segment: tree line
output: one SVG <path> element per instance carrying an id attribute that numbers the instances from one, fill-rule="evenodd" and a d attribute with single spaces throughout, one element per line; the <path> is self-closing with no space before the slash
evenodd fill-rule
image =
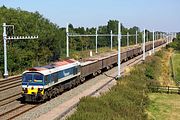
<path id="1" fill-rule="evenodd" d="M 59 60 L 59 58 L 65 58 L 66 52 L 66 29 L 63 27 L 59 27 L 58 25 L 51 22 L 38 12 L 30 12 L 22 10 L 19 8 L 16 9 L 12 8 L 8 8 L 3 5 L 0 9 L 0 26 L 4 23 L 13 25 L 15 26 L 14 31 L 15 31 L 13 34 L 11 26 L 7 28 L 7 36 L 32 36 L 37 35 L 40 37 L 36 40 L 8 40 L 7 42 L 8 66 L 8 70 L 11 75 L 16 74 L 30 67 L 44 65 L 49 63 L 53 61 Z M 70 39 L 70 50 L 79 51 L 95 49 L 95 37 L 74 37 Z M 98 26 L 98 34 L 110 34 L 111 29 L 113 32 L 113 34 L 117 34 L 118 26 L 118 20 L 109 20 L 106 25 Z M 82 34 L 95 34 L 96 29 L 95 27 L 87 28 L 83 27 L 79 27 L 75 28 L 72 24 L 69 24 L 69 32 L 73 33 Z M 128 31 L 130 35 L 138 32 L 138 42 L 140 43 L 142 40 L 142 33 L 139 27 L 135 26 L 131 28 L 127 28 L 121 24 L 122 28 L 122 34 L 126 35 Z M 3 42 L 3 38 L 2 34 L 0 34 L 0 48 L 0 76 L 4 75 L 4 61 Z M 110 37 L 98 37 L 98 47 L 110 47 Z M 113 37 L 113 46 L 117 48 L 117 37 Z M 126 46 L 126 37 L 122 37 L 122 46 Z M 130 38 L 130 44 L 135 44 L 135 36 Z M 0 32 L 3 33 L 3 27 L 0 27 Z"/>

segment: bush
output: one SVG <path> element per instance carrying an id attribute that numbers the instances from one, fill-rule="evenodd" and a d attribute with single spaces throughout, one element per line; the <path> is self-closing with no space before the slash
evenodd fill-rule
<path id="1" fill-rule="evenodd" d="M 97 98 L 91 97 L 85 97 L 80 100 L 80 104 L 78 105 L 77 112 L 70 117 L 69 116 L 68 120 L 146 120 L 147 118 L 147 114 L 145 111 L 149 103 L 149 99 L 147 94 L 149 90 L 148 89 L 148 85 L 156 83 L 157 84 L 156 80 L 159 76 L 159 70 L 161 73 L 161 62 L 160 58 L 163 56 L 163 52 L 159 52 L 153 57 L 149 57 L 146 59 L 147 61 L 140 65 L 136 65 L 134 69 L 131 71 L 129 76 L 122 77 L 117 83 L 117 85 L 113 86 L 110 91 Z"/>
<path id="2" fill-rule="evenodd" d="M 117 85 L 111 88 L 110 92 L 104 94 L 100 97 L 96 98 L 90 97 L 86 97 L 82 98 L 78 107 L 77 112 L 70 117 L 69 120 L 85 120 L 83 119 L 90 120 L 94 120 L 92 119 L 101 120 L 111 120 L 109 119 L 118 120 L 126 120 L 139 119 L 144 120 L 142 119 L 147 119 L 147 115 L 145 112 L 146 105 L 147 105 L 149 100 L 147 94 L 146 79 L 147 79 L 145 75 L 143 74 L 145 69 L 144 68 L 145 65 L 141 64 L 143 65 L 137 66 L 136 65 L 135 70 L 134 70 L 129 73 L 132 75 L 124 77 L 120 80 L 119 80 Z"/>

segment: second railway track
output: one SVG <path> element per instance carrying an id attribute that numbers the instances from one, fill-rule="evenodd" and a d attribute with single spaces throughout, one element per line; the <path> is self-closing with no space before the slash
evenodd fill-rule
<path id="1" fill-rule="evenodd" d="M 21 97 L 21 93 L 17 93 L 17 94 L 10 96 L 6 98 L 0 100 L 0 107 L 11 103 L 15 101 L 19 98 Z"/>
<path id="2" fill-rule="evenodd" d="M 16 77 L 12 77 L 7 79 L 0 80 L 0 85 L 2 85 L 8 83 L 13 82 L 17 80 L 19 80 L 23 77 L 21 76 L 14 76 Z"/>
<path id="3" fill-rule="evenodd" d="M 12 88 L 17 87 L 21 85 L 21 78 L 23 77 L 19 76 L 15 76 L 17 77 L 8 78 L 10 79 L 1 80 L 0 83 L 0 92 L 11 89 Z"/>
<path id="4" fill-rule="evenodd" d="M 13 119 L 22 114 L 40 105 L 36 104 L 34 105 L 28 104 L 22 104 L 17 107 L 8 111 L 1 114 L 0 115 L 0 119 L 2 120 L 7 119 L 8 120 Z"/>

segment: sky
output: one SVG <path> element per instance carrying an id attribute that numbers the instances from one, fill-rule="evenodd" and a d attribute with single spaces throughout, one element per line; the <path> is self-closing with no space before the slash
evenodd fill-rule
<path id="1" fill-rule="evenodd" d="M 124 27 L 130 27 L 137 26 L 143 29 L 145 28 L 149 30 L 153 30 L 168 32 L 180 32 L 180 0 L 0 0 L 0 6 L 4 5 L 7 7 L 16 8 L 20 7 L 23 10 L 33 12 L 37 11 L 52 22 L 56 24 L 61 27 L 65 27 L 67 23 L 71 23 L 75 27 L 94 27 L 107 24 L 108 20 L 118 20 L 123 23 Z"/>

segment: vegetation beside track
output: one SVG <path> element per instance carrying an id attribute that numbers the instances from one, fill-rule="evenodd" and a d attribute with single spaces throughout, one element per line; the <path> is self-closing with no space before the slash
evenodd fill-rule
<path id="1" fill-rule="evenodd" d="M 149 97 L 151 102 L 150 103 L 149 107 L 148 108 L 149 117 L 147 118 L 150 120 L 176 120 L 180 119 L 180 95 L 176 94 L 168 94 L 164 93 L 166 94 L 158 93 L 152 93 L 148 94 Z"/>
<path id="2" fill-rule="evenodd" d="M 144 63 L 143 64 L 137 65 L 130 71 L 130 75 L 122 77 L 121 79 L 117 81 L 117 85 L 111 88 L 109 92 L 105 93 L 99 97 L 85 97 L 81 99 L 80 103 L 77 108 L 77 111 L 73 115 L 66 119 L 71 120 L 85 120 L 83 119 L 90 120 L 94 119 L 99 120 L 112 120 L 110 119 L 117 120 L 128 120 L 137 119 L 144 120 L 148 119 L 148 115 L 146 110 L 148 107 L 150 100 L 149 102 L 148 93 L 148 85 L 151 84 L 155 84 L 159 83 L 160 84 L 157 80 L 161 75 L 162 71 L 163 71 L 161 63 L 162 62 L 161 60 L 164 55 L 163 51 L 159 51 L 156 55 L 148 57 Z"/>
<path id="3" fill-rule="evenodd" d="M 171 60 L 172 66 L 172 77 L 175 81 L 177 84 L 178 85 L 179 85 L 180 79 L 180 33 L 177 34 L 177 39 L 174 39 L 174 42 L 170 43 L 167 47 L 169 48 L 173 48 L 173 52 L 172 59 L 171 58 L 172 62 Z"/>
<path id="4" fill-rule="evenodd" d="M 179 111 L 180 109 L 176 106 L 174 106 L 180 97 L 178 94 L 168 95 L 169 94 L 157 93 L 153 93 L 149 92 L 148 95 L 150 100 L 149 103 L 147 110 L 148 115 L 148 119 L 151 120 L 161 120 L 163 119 L 168 120 L 172 120 L 177 117 L 178 117 L 178 115 L 176 111 Z M 157 54 L 162 57 L 161 58 L 160 60 L 161 62 L 155 65 L 161 66 L 160 67 L 159 72 L 156 73 L 159 74 L 159 75 L 158 79 L 157 77 L 155 83 L 151 84 L 153 87 L 153 85 L 166 86 L 176 86 L 176 82 L 172 79 L 171 75 L 172 71 L 170 61 L 171 55 L 172 57 L 173 52 L 172 48 L 167 48 L 169 49 L 165 49 Z M 174 97 L 176 98 L 171 98 Z"/>
<path id="5" fill-rule="evenodd" d="M 172 58 L 173 71 L 173 75 L 174 79 L 176 82 L 177 83 L 179 84 L 180 78 L 180 51 L 175 51 Z"/>
<path id="6" fill-rule="evenodd" d="M 180 114 L 179 116 L 180 109 L 180 105 L 179 107 L 180 101 L 179 103 L 180 96 L 177 94 L 171 94 L 153 93 L 149 93 L 148 95 L 150 99 L 150 103 L 148 107 L 147 112 L 149 117 L 147 118 L 150 120 L 163 120 L 161 119 L 167 120 L 171 120 L 180 119 Z M 174 42 L 171 43 L 166 47 L 170 50 L 165 52 L 163 55 L 162 60 L 164 63 L 162 63 L 162 69 L 164 66 L 164 69 L 162 73 L 161 78 L 167 78 L 159 80 L 164 83 L 166 83 L 166 85 L 171 85 L 175 86 L 176 84 L 178 87 L 179 83 L 178 85 L 180 78 L 180 51 L 180 34 L 178 34 L 177 39 L 174 39 Z M 168 73 L 168 68 L 167 63 L 169 63 L 170 63 L 169 68 L 172 67 L 170 68 Z M 169 55 L 173 55 L 172 56 L 170 60 Z M 166 65 L 163 64 L 165 64 L 166 62 Z M 166 80 L 169 79 L 168 81 Z"/>

